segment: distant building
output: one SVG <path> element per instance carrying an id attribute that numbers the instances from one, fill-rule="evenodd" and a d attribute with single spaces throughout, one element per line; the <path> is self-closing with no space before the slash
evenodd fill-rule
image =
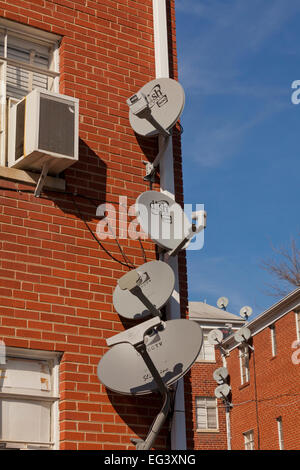
<path id="1" fill-rule="evenodd" d="M 192 398 L 192 408 L 190 412 L 193 416 L 193 429 L 188 429 L 188 449 L 193 448 L 197 450 L 206 449 L 211 449 L 218 450 L 227 449 L 225 411 L 222 400 L 216 399 L 214 392 L 217 384 L 213 377 L 213 372 L 223 365 L 221 355 L 219 349 L 210 344 L 208 340 L 208 335 L 211 330 L 216 329 L 221 329 L 224 333 L 224 337 L 231 332 L 235 331 L 244 325 L 245 321 L 236 315 L 202 302 L 189 302 L 189 319 L 195 321 L 203 328 L 204 340 L 199 356 L 191 371 L 190 378 L 190 391 Z"/>
<path id="2" fill-rule="evenodd" d="M 233 450 L 241 449 L 256 450 L 300 449 L 300 288 L 298 288 L 251 321 L 246 324 L 251 332 L 249 343 L 250 347 L 245 344 L 237 343 L 232 335 L 222 343 L 228 352 L 225 363 L 229 373 L 229 381 L 232 391 L 231 401 L 233 405 L 230 412 L 230 429 L 227 433 L 232 435 L 228 443 Z"/>

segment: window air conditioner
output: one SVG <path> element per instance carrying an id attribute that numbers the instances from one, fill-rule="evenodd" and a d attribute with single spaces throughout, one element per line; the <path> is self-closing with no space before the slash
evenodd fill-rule
<path id="1" fill-rule="evenodd" d="M 78 160 L 78 128 L 79 100 L 75 98 L 42 90 L 35 89 L 10 109 L 9 114 L 8 153 L 8 166 L 14 168 L 41 171 L 46 162 L 49 173 L 54 175 L 58 174 Z"/>

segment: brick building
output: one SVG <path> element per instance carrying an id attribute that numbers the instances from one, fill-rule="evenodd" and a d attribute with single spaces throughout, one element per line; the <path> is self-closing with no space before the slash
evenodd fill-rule
<path id="1" fill-rule="evenodd" d="M 216 398 L 214 394 L 215 389 L 218 385 L 214 379 L 213 374 L 216 369 L 223 366 L 221 349 L 210 344 L 208 340 L 208 335 L 211 330 L 218 329 L 223 330 L 225 334 L 236 331 L 244 325 L 244 320 L 236 315 L 202 302 L 189 302 L 189 318 L 198 323 L 203 328 L 204 340 L 203 345 L 198 358 L 191 370 L 190 378 L 191 384 L 191 397 L 193 421 L 193 428 L 190 428 L 188 434 L 188 448 L 199 450 L 223 450 L 227 448 L 226 420 L 225 409 L 221 400 Z"/>
<path id="2" fill-rule="evenodd" d="M 223 343 L 229 354 L 224 363 L 229 371 L 229 381 L 232 393 L 231 400 L 233 406 L 230 412 L 231 449 L 279 450 L 277 449 L 296 450 L 300 448 L 300 375 L 299 371 L 300 357 L 300 289 L 298 288 L 251 321 L 246 324 L 251 332 L 248 349 L 246 344 L 237 343 L 232 336 L 227 338 Z"/>
<path id="3" fill-rule="evenodd" d="M 133 449 L 130 438 L 144 437 L 161 404 L 157 397 L 128 397 L 109 392 L 99 382 L 96 372 L 98 362 L 107 349 L 105 339 L 129 326 L 113 310 L 112 293 L 117 281 L 128 269 L 128 262 L 136 266 L 157 257 L 155 244 L 148 240 L 144 241 L 121 239 L 122 254 L 114 238 L 105 240 L 100 247 L 94 236 L 97 224 L 96 209 L 100 203 L 113 203 L 118 210 L 119 196 L 127 197 L 128 208 L 134 203 L 139 194 L 150 188 L 143 178 L 145 173 L 144 160 L 154 158 L 158 151 L 158 140 L 137 137 L 130 126 L 126 99 L 155 77 L 166 76 L 177 79 L 177 71 L 174 0 L 167 1 L 162 16 L 159 11 L 166 2 L 151 0 L 100 0 L 96 1 L 38 0 L 19 2 L 8 0 L 0 5 L 0 71 L 1 77 L 0 182 L 1 262 L 0 337 L 6 360 L 2 360 L 0 396 L 2 405 L 0 442 L 2 446 L 65 449 Z M 36 87 L 77 98 L 79 102 L 79 160 L 57 177 L 47 176 L 41 198 L 33 195 L 39 174 L 7 167 L 8 117 L 10 106 Z M 174 193 L 178 202 L 183 204 L 180 133 L 174 129 L 170 154 L 152 188 Z M 185 255 L 181 252 L 174 268 L 178 276 L 177 290 L 180 295 L 180 305 L 173 299 L 167 309 L 167 316 L 186 316 L 187 290 Z M 172 424 L 173 448 L 185 447 L 181 412 Z M 159 58 L 161 26 L 157 33 L 157 18 L 165 22 L 164 61 Z M 171 446 L 167 423 L 157 442 L 157 446 L 165 448 Z M 178 396 L 184 409 L 183 390 L 180 386 Z M 185 398 L 189 400 L 189 384 L 187 380 Z M 186 413 L 187 426 L 191 427 L 190 416 Z"/>

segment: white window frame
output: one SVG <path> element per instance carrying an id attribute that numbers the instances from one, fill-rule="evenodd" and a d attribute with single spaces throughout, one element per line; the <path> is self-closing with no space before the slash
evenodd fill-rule
<path id="1" fill-rule="evenodd" d="M 277 423 L 278 437 L 279 446 L 279 450 L 284 450 L 284 442 L 283 435 L 282 422 L 282 418 L 281 416 L 276 418 Z"/>
<path id="2" fill-rule="evenodd" d="M 269 326 L 270 330 L 271 341 L 272 353 L 272 357 L 275 357 L 277 354 L 277 349 L 276 332 L 276 328 L 275 324 Z"/>
<path id="3" fill-rule="evenodd" d="M 60 353 L 36 350 L 23 349 L 21 348 L 6 347 L 5 349 L 6 357 L 10 357 L 22 359 L 30 359 L 34 360 L 47 361 L 51 368 L 51 394 L 44 397 L 38 396 L 34 394 L 28 394 L 28 391 L 20 390 L 9 390 L 0 388 L 0 398 L 10 398 L 26 400 L 34 399 L 40 401 L 47 401 L 52 403 L 51 410 L 51 433 L 50 450 L 59 450 L 59 365 L 61 357 Z M 0 446 L 6 443 L 10 446 L 19 447 L 23 450 L 30 449 L 34 449 L 40 447 L 44 449 L 47 445 L 49 449 L 49 443 L 36 443 L 21 441 L 9 441 L 0 439 Z"/>
<path id="4" fill-rule="evenodd" d="M 198 396 L 195 399 L 195 404 L 196 424 L 197 432 L 218 432 L 219 430 L 219 421 L 218 412 L 217 399 L 212 397 L 208 397 Z M 198 405 L 200 401 L 204 402 L 205 406 L 206 426 L 205 428 L 199 428 L 198 425 L 197 412 L 199 408 L 203 408 Z M 215 411 L 216 415 L 216 428 L 212 428 L 208 427 L 208 409 L 212 407 Z"/>
<path id="5" fill-rule="evenodd" d="M 254 443 L 254 430 L 250 430 L 243 433 L 244 439 L 244 444 L 245 450 L 255 450 Z"/>
<path id="6" fill-rule="evenodd" d="M 300 341 L 300 311 L 296 311 L 298 312 L 295 312 L 296 331 L 297 340 Z"/>
<path id="7" fill-rule="evenodd" d="M 245 383 L 249 382 L 250 378 L 249 361 L 249 349 L 247 345 L 243 345 L 239 347 L 239 357 L 240 369 L 241 385 L 245 384 Z"/>
<path id="8" fill-rule="evenodd" d="M 51 88 L 53 92 L 59 93 L 59 48 L 61 38 L 54 34 L 46 32 L 24 25 L 20 24 L 4 19 L 0 19 L 0 33 L 4 38 L 4 54 L 0 58 L 0 166 L 7 167 L 7 123 L 8 103 L 6 91 L 6 74 L 8 65 L 19 66 L 26 70 L 43 74 L 53 79 Z M 34 65 L 11 59 L 7 57 L 7 45 L 10 37 L 14 37 L 14 41 L 19 41 L 22 45 L 22 39 L 37 45 L 47 46 L 50 50 L 51 60 L 49 70 L 45 70 Z M 12 103 L 17 100 L 12 99 Z"/>
<path id="9" fill-rule="evenodd" d="M 216 363 L 215 348 L 214 346 L 209 344 L 207 337 L 208 337 L 209 330 L 204 330 L 203 333 L 203 343 L 199 354 L 197 358 L 197 362 L 203 362 Z M 213 352 L 213 358 L 209 355 Z M 208 350 L 209 347 L 209 352 Z"/>

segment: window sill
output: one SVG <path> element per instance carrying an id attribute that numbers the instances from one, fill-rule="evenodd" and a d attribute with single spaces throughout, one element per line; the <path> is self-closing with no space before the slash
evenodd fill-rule
<path id="1" fill-rule="evenodd" d="M 249 386 L 250 384 L 250 382 L 248 381 L 244 383 L 245 384 L 240 385 L 238 389 L 241 390 Z"/>
<path id="2" fill-rule="evenodd" d="M 196 429 L 196 432 L 199 433 L 218 433 L 220 432 L 219 429 Z"/>
<path id="3" fill-rule="evenodd" d="M 23 183 L 35 186 L 37 185 L 40 175 L 40 174 L 22 170 L 13 168 L 3 167 L 5 166 L 0 166 L 0 179 L 3 179 L 18 182 L 23 182 Z M 45 180 L 44 189 L 50 189 L 60 191 L 65 191 L 65 180 L 62 178 L 50 176 L 47 176 Z"/>
<path id="4" fill-rule="evenodd" d="M 214 360 L 208 360 L 202 359 L 198 359 L 197 358 L 196 363 L 204 363 L 209 364 L 207 363 L 214 364 L 217 362 Z"/>

